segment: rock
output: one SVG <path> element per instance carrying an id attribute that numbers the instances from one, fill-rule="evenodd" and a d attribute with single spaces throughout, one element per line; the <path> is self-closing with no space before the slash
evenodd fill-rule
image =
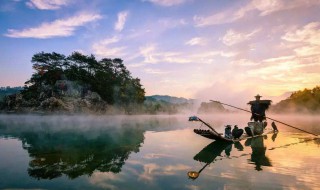
<path id="1" fill-rule="evenodd" d="M 101 102 L 102 99 L 99 94 L 95 92 L 92 92 L 90 93 L 84 98 L 87 99 L 92 102 Z"/>
<path id="2" fill-rule="evenodd" d="M 65 95 L 59 94 L 55 97 L 53 93 L 49 93 L 41 92 L 37 98 L 33 98 L 28 100 L 24 99 L 23 95 L 19 93 L 11 95 L 5 97 L 2 107 L 3 111 L 9 112 L 28 113 L 44 113 L 48 112 L 65 113 L 77 113 L 102 114 L 106 113 L 107 103 L 101 98 L 99 94 L 95 92 L 87 91 L 86 92 L 85 96 L 81 97 L 77 90 L 71 89 L 72 83 L 68 87 L 68 94 L 66 90 Z"/>
<path id="3" fill-rule="evenodd" d="M 43 101 L 42 101 L 39 107 L 40 107 L 40 109 L 52 111 L 69 111 L 68 107 L 65 105 L 63 101 L 54 97 L 51 97 L 47 99 Z"/>

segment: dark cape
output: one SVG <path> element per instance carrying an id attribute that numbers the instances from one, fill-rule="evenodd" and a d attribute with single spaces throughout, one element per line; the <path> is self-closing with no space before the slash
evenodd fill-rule
<path id="1" fill-rule="evenodd" d="M 254 100 L 256 101 L 251 101 L 247 104 L 251 105 L 251 111 L 252 113 L 251 120 L 258 121 L 262 122 L 261 121 L 265 120 L 265 112 L 269 107 L 271 104 L 271 100 Z"/>

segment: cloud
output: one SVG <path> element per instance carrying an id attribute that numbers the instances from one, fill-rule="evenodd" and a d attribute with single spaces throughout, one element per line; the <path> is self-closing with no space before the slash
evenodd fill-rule
<path id="1" fill-rule="evenodd" d="M 250 66 L 255 66 L 260 64 L 261 63 L 254 62 L 250 60 L 245 59 L 242 59 L 238 60 L 234 61 L 233 60 L 232 65 L 239 66 L 247 66 L 245 67 Z"/>
<path id="2" fill-rule="evenodd" d="M 174 19 L 168 18 L 165 18 L 161 19 L 157 22 L 162 26 L 160 27 L 164 27 L 165 29 L 169 28 L 173 28 L 186 25 L 188 23 L 183 19 Z"/>
<path id="3" fill-rule="evenodd" d="M 197 52 L 192 53 L 168 51 L 162 52 L 164 51 L 159 50 L 155 44 L 150 44 L 140 48 L 140 55 L 144 58 L 143 62 L 146 64 L 149 63 L 153 64 L 162 63 L 174 63 L 179 64 L 196 63 L 200 62 L 207 63 L 211 63 L 212 59 L 217 56 L 219 56 L 227 58 L 233 57 L 238 54 L 234 52 L 215 51 L 211 51 Z M 141 64 L 141 66 L 143 65 L 145 64 Z"/>
<path id="4" fill-rule="evenodd" d="M 299 56 L 303 57 L 304 56 L 308 56 L 306 57 L 310 56 L 319 55 L 320 53 L 320 47 L 318 46 L 305 46 L 298 48 L 294 49 L 294 52 Z"/>
<path id="5" fill-rule="evenodd" d="M 282 85 L 283 90 L 288 91 L 293 89 L 297 89 L 297 86 L 301 87 L 299 88 L 304 88 L 309 81 L 308 78 L 311 77 L 314 79 L 314 74 L 310 74 L 303 72 L 301 72 L 302 67 L 304 67 L 304 66 L 298 63 L 297 60 L 292 60 L 292 61 L 276 63 L 266 67 L 248 71 L 246 74 L 250 77 L 255 78 L 257 83 L 257 81 L 261 81 L 261 83 L 267 84 L 269 85 L 265 85 L 265 89 L 267 90 L 269 88 L 274 91 L 275 90 L 280 90 L 274 87 L 281 88 Z M 272 86 L 272 85 L 276 85 L 277 86 Z M 272 92 L 271 90 L 270 93 Z"/>
<path id="6" fill-rule="evenodd" d="M 242 33 L 236 32 L 233 30 L 228 30 L 227 32 L 222 39 L 223 43 L 228 46 L 232 46 L 248 40 L 260 30 L 254 30 L 253 32 L 249 33 Z"/>
<path id="7" fill-rule="evenodd" d="M 311 22 L 306 25 L 301 29 L 296 30 L 287 32 L 283 37 L 282 35 L 282 39 L 289 42 L 297 42 L 311 44 L 316 45 L 320 45 L 320 22 Z"/>
<path id="8" fill-rule="evenodd" d="M 243 15 L 235 14 L 233 14 L 233 11 L 228 11 L 219 13 L 209 16 L 205 17 L 201 16 L 197 16 L 197 15 L 193 17 L 194 22 L 195 22 L 197 27 L 201 27 L 213 25 L 218 25 L 222 24 L 231 23 L 243 17 Z"/>
<path id="9" fill-rule="evenodd" d="M 307 7 L 315 5 L 319 5 L 320 3 L 319 1 L 309 0 L 302 1 L 298 0 L 293 0 L 289 1 L 285 0 L 268 0 L 264 1 L 258 0 L 253 0 L 251 3 L 252 7 L 260 12 L 260 16 L 265 16 L 273 13 L 276 12 L 302 7 Z"/>
<path id="10" fill-rule="evenodd" d="M 111 184 L 114 183 L 115 181 L 119 181 L 123 182 L 124 181 L 120 178 L 124 176 L 120 174 L 117 175 L 111 172 L 97 172 L 97 171 L 92 174 L 89 179 L 89 183 L 93 184 L 99 187 L 106 189 L 114 190 L 118 189 L 115 185 Z"/>
<path id="11" fill-rule="evenodd" d="M 258 0 L 253 0 L 251 3 L 253 7 L 254 8 L 260 11 L 260 15 L 263 16 L 270 14 L 277 11 L 285 9 L 286 6 L 285 5 L 283 1 L 279 0 L 268 0 L 264 1 Z"/>
<path id="12" fill-rule="evenodd" d="M 114 36 L 111 38 L 107 38 L 99 41 L 95 43 L 93 43 L 92 48 L 94 54 L 103 57 L 120 57 L 124 55 L 125 55 L 124 50 L 127 48 L 123 46 L 119 47 L 115 47 L 111 45 L 114 44 L 120 41 L 122 39 L 118 36 Z"/>
<path id="13" fill-rule="evenodd" d="M 299 56 L 304 57 L 320 55 L 320 23 L 318 22 L 312 22 L 307 24 L 300 29 L 293 30 L 289 31 L 284 35 L 283 34 L 282 39 L 286 41 L 288 43 L 293 43 L 298 45 L 299 46 L 294 49 L 295 54 Z"/>
<path id="14" fill-rule="evenodd" d="M 184 165 L 183 164 L 169 165 L 161 166 L 155 163 L 149 163 L 143 165 L 144 172 L 143 173 L 139 175 L 139 180 L 148 181 L 152 181 L 158 176 L 168 176 L 175 175 L 177 172 L 182 171 L 186 171 L 190 169 L 190 166 Z"/>
<path id="15" fill-rule="evenodd" d="M 188 0 L 143 0 L 141 1 L 145 1 L 153 3 L 157 5 L 168 7 L 182 4 L 186 2 Z"/>
<path id="16" fill-rule="evenodd" d="M 100 43 L 103 45 L 107 45 L 115 43 L 120 41 L 121 38 L 118 36 L 114 36 L 111 38 L 107 38 L 103 40 L 102 39 Z"/>
<path id="17" fill-rule="evenodd" d="M 63 6 L 66 6 L 69 2 L 70 4 L 70 0 L 31 0 L 27 2 L 26 1 L 26 5 L 31 8 L 34 8 L 42 10 L 54 10 L 59 9 Z"/>
<path id="18" fill-rule="evenodd" d="M 312 58 L 309 59 L 294 55 L 290 55 L 288 56 L 283 56 L 265 59 L 261 61 L 262 62 L 258 65 L 261 67 L 256 67 L 255 69 L 249 70 L 246 72 L 249 76 L 256 76 L 254 77 L 263 76 L 267 76 L 271 78 L 275 76 L 286 76 L 281 79 L 282 81 L 291 80 L 296 81 L 296 79 L 293 79 L 301 75 L 308 74 L 303 71 L 307 68 L 316 66 L 316 65 L 320 66 L 320 65 L 317 61 Z M 307 72 L 310 73 L 312 72 Z"/>
<path id="19" fill-rule="evenodd" d="M 139 175 L 139 180 L 148 181 L 152 181 L 154 180 L 154 176 L 156 172 L 155 171 L 160 169 L 160 166 L 154 163 L 148 163 L 143 166 L 144 171 L 143 173 Z"/>
<path id="20" fill-rule="evenodd" d="M 264 84 L 264 90 L 268 90 L 269 94 L 282 92 L 285 91 L 292 91 L 307 88 L 313 87 L 317 85 L 320 78 L 318 72 L 320 68 L 320 63 L 317 61 L 320 60 L 320 56 L 312 56 L 309 58 L 297 56 L 289 55 L 291 56 L 282 56 L 273 58 L 269 58 L 261 61 L 261 64 L 251 69 L 246 69 L 245 73 L 245 78 L 247 78 L 247 85 L 253 86 L 258 83 L 260 84 Z M 255 81 L 250 81 L 251 77 Z"/>
<path id="21" fill-rule="evenodd" d="M 187 59 L 182 57 L 180 52 L 162 52 L 159 50 L 157 50 L 157 46 L 154 44 L 149 44 L 140 48 L 140 54 L 144 59 L 143 63 L 149 63 L 153 64 L 162 63 L 180 63 L 178 64 L 188 63 L 191 61 Z"/>
<path id="22" fill-rule="evenodd" d="M 240 8 L 230 8 L 221 12 L 213 14 L 214 15 L 205 16 L 201 16 L 195 15 L 193 18 L 196 27 L 202 27 L 214 25 L 218 25 L 223 24 L 232 23 L 241 19 L 246 16 L 247 13 L 255 9 L 252 5 L 251 2 L 247 3 L 247 4 Z"/>
<path id="23" fill-rule="evenodd" d="M 154 53 L 156 48 L 156 45 L 152 44 L 148 44 L 148 45 L 141 47 L 140 48 L 140 52 L 141 56 L 145 57 L 144 58 L 144 62 L 147 63 L 157 63 L 158 61 L 155 57 Z"/>
<path id="24" fill-rule="evenodd" d="M 204 39 L 199 37 L 196 37 L 191 39 L 184 44 L 192 46 L 199 45 L 205 45 L 206 43 Z"/>
<path id="25" fill-rule="evenodd" d="M 159 50 L 158 46 L 154 44 L 150 44 L 140 47 L 138 58 L 139 57 L 143 58 L 143 60 L 139 63 L 137 63 L 130 66 L 133 67 L 142 67 L 148 64 L 167 64 L 171 63 L 176 64 L 185 64 L 187 65 L 191 63 L 208 64 L 213 64 L 216 57 L 229 58 L 236 56 L 237 54 L 236 52 L 226 51 L 204 51 L 196 52 L 198 51 L 187 52 L 167 51 L 163 51 Z"/>
<path id="26" fill-rule="evenodd" d="M 145 154 L 147 155 L 143 156 L 143 158 L 148 159 L 157 159 L 162 158 L 173 157 L 173 156 L 168 154 L 154 153 L 148 153 L 150 154 Z"/>
<path id="27" fill-rule="evenodd" d="M 102 18 L 99 14 L 83 13 L 82 13 L 72 17 L 64 19 L 59 19 L 49 23 L 44 23 L 37 27 L 24 29 L 22 30 L 9 29 L 7 34 L 5 34 L 5 36 L 15 38 L 33 38 L 44 39 L 56 37 L 65 37 L 73 35 L 75 30 L 79 27 Z"/>
<path id="28" fill-rule="evenodd" d="M 116 23 L 115 24 L 114 30 L 115 28 L 115 30 L 120 32 L 121 31 L 122 31 L 126 22 L 127 17 L 129 13 L 128 11 L 123 11 L 119 13 L 118 14 L 118 19 Z"/>
<path id="29" fill-rule="evenodd" d="M 158 69 L 145 68 L 144 71 L 145 73 L 155 75 L 162 75 L 170 73 L 168 72 L 170 71 L 166 71 Z"/>
<path id="30" fill-rule="evenodd" d="M 231 52 L 219 51 L 202 51 L 204 52 L 192 53 L 188 55 L 188 58 L 194 60 L 191 62 L 196 62 L 202 59 L 205 60 L 209 60 L 211 58 L 215 58 L 213 57 L 220 56 L 226 58 L 228 58 L 236 56 L 237 54 L 238 53 L 234 52 L 229 51 Z"/>
<path id="31" fill-rule="evenodd" d="M 257 12 L 259 16 L 266 16 L 279 11 L 288 10 L 296 8 L 301 8 L 305 7 L 316 6 L 320 4 L 320 1 L 308 0 L 304 1 L 298 0 L 286 1 L 288 0 L 268 0 L 264 1 L 260 0 L 251 0 L 251 1 L 239 8 L 230 8 L 221 12 L 212 15 L 206 16 L 200 16 L 196 15 L 193 19 L 195 23 L 195 26 L 200 27 L 223 24 L 232 23 L 241 19 L 248 15 L 249 12 Z"/>
<path id="32" fill-rule="evenodd" d="M 280 56 L 282 57 L 270 58 L 263 60 L 263 62 L 270 63 L 270 62 L 274 63 L 284 61 L 291 60 L 295 58 L 295 56 Z"/>

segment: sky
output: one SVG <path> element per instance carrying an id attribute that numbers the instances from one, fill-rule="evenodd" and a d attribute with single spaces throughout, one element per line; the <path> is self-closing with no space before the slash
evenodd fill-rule
<path id="1" fill-rule="evenodd" d="M 164 95 L 205 100 L 213 99 L 237 105 L 244 105 L 257 94 L 263 95 L 262 99 L 271 99 L 275 102 L 295 91 L 320 85 L 320 0 L 314 0 L 0 0 L 0 86 L 23 86 L 33 73 L 31 59 L 34 54 L 41 52 L 55 52 L 68 55 L 75 51 L 88 55 L 93 54 L 99 60 L 103 58 L 121 58 L 133 77 L 140 78 L 147 95 Z"/>

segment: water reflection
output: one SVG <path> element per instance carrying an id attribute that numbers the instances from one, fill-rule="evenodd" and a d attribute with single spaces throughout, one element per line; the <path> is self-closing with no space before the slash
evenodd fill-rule
<path id="1" fill-rule="evenodd" d="M 43 122 L 41 126 L 16 127 L 13 125 L 0 125 L 0 135 L 22 140 L 22 146 L 28 153 L 31 160 L 29 163 L 28 172 L 29 176 L 38 179 L 53 179 L 65 175 L 72 179 L 85 175 L 91 176 L 95 171 L 119 173 L 126 160 L 132 152 L 138 152 L 144 141 L 144 136 L 145 128 L 138 125 L 130 126 L 130 124 L 122 124 L 126 126 L 119 126 L 100 128 L 79 128 L 72 126 L 57 129 L 57 126 L 50 125 L 46 126 Z"/>
<path id="2" fill-rule="evenodd" d="M 28 152 L 32 160 L 30 161 L 28 171 L 29 175 L 38 179 L 51 179 L 59 177 L 63 174 L 73 179 L 83 175 L 90 175 L 95 171 L 119 173 L 126 160 L 127 160 L 131 152 L 138 152 L 140 146 L 144 139 L 143 131 L 126 129 L 116 134 L 104 131 L 100 133 L 100 135 L 92 139 L 85 137 L 85 134 L 70 132 L 46 133 L 32 133 L 22 134 L 23 146 Z"/>
<path id="3" fill-rule="evenodd" d="M 264 144 L 264 140 L 267 139 L 267 135 L 263 136 L 252 138 L 246 140 L 245 143 L 246 146 L 250 146 L 252 150 L 251 158 L 249 161 L 250 164 L 255 164 L 255 168 L 257 171 L 261 171 L 262 170 L 262 166 L 268 166 L 268 167 L 272 166 L 271 161 L 266 155 L 266 152 L 267 148 Z M 276 138 L 276 136 L 273 136 L 273 138 Z"/>
<path id="4" fill-rule="evenodd" d="M 195 155 L 193 159 L 200 162 L 205 163 L 205 165 L 198 171 L 188 171 L 188 177 L 193 180 L 197 179 L 202 171 L 209 165 L 219 160 L 237 158 L 250 155 L 249 164 L 255 164 L 255 168 L 257 171 L 261 171 L 263 166 L 272 166 L 271 161 L 266 155 L 267 148 L 264 144 L 264 140 L 267 139 L 267 135 L 264 136 L 250 138 L 245 141 L 245 146 L 251 147 L 252 153 L 244 153 L 239 156 L 230 156 L 233 147 L 238 151 L 244 151 L 244 146 L 239 142 L 231 143 L 219 141 L 215 141 L 211 143 L 202 149 L 199 153 Z M 274 133 L 271 138 L 274 142 L 277 136 L 277 133 Z M 224 150 L 225 157 L 221 155 Z"/>
<path id="5" fill-rule="evenodd" d="M 198 171 L 189 171 L 188 174 L 189 178 L 194 180 L 198 178 L 200 174 L 207 166 L 215 161 L 218 156 L 221 156 L 221 153 L 225 150 L 227 155 L 228 154 L 230 153 L 232 148 L 232 144 L 226 142 L 218 141 L 214 141 L 202 149 L 199 153 L 195 155 L 193 159 L 197 161 L 199 161 L 203 163 L 207 163 Z"/>

